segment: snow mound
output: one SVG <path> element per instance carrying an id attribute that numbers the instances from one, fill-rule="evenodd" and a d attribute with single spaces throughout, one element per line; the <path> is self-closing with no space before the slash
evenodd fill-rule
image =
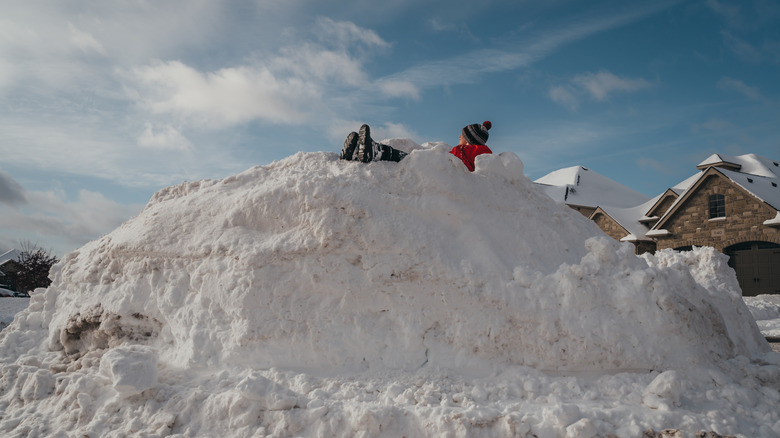
<path id="1" fill-rule="evenodd" d="M 721 291 L 697 281 L 687 271 L 645 262 L 631 254 L 631 247 L 603 237 L 593 223 L 544 197 L 523 174 L 522 162 L 513 154 L 485 156 L 473 175 L 442 147 L 413 153 L 404 162 L 366 165 L 340 161 L 331 153 L 304 153 L 221 180 L 187 183 L 159 191 L 141 214 L 110 234 L 68 255 L 57 269 L 43 305 L 54 309 L 42 317 L 49 330 L 47 347 L 74 357 L 131 341 L 160 346 L 160 361 L 188 366 L 230 365 L 324 369 L 369 368 L 415 369 L 427 363 L 437 366 L 527 365 L 543 369 L 663 369 L 694 361 L 719 361 L 737 355 L 751 356 L 763 351 L 760 336 L 737 295 L 734 280 Z M 728 297 L 714 304 L 713 294 Z"/>
<path id="2" fill-rule="evenodd" d="M 721 255 L 701 248 L 683 256 L 671 252 L 635 257 L 631 246 L 607 238 L 592 222 L 543 194 L 524 176 L 522 161 L 512 153 L 480 156 L 473 174 L 441 144 L 415 150 L 399 164 L 341 162 L 334 153 L 303 153 L 220 180 L 186 183 L 159 191 L 140 214 L 111 233 L 66 256 L 54 269 L 50 288 L 36 291 L 29 305 L 0 336 L 4 387 L 15 388 L 3 403 L 19 403 L 17 413 L 45 402 L 62 410 L 58 396 L 87 407 L 78 414 L 60 412 L 77 424 L 97 426 L 121 399 L 138 401 L 139 394 L 153 392 L 142 403 L 174 397 L 180 389 L 192 401 L 205 402 L 197 387 L 209 387 L 214 407 L 239 403 L 269 412 L 307 405 L 312 416 L 324 403 L 301 398 L 259 370 L 293 370 L 321 376 L 370 371 L 404 373 L 444 368 L 464 375 L 487 375 L 520 366 L 561 372 L 653 370 L 657 372 L 694 366 L 719 367 L 725 360 L 762 357 L 768 350 Z M 680 396 L 673 373 L 654 383 L 644 397 L 657 408 L 665 396 L 678 404 Z M 174 430 L 170 402 L 164 414 L 148 414 L 144 430 Z M 127 433 L 139 430 L 131 410 L 115 418 Z M 250 429 L 256 417 L 225 415 Z M 10 415 L 0 428 L 9 431 L 22 421 Z M 595 427 L 586 421 L 570 427 L 587 432 Z M 202 420 L 223 415 L 211 410 Z"/>

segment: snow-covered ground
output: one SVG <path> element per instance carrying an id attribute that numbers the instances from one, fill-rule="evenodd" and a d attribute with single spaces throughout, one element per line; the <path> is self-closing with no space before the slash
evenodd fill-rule
<path id="1" fill-rule="evenodd" d="M 757 297 L 745 297 L 744 299 L 757 323 L 760 330 L 765 337 L 772 338 L 776 338 L 780 339 L 780 295 L 761 295 Z"/>
<path id="2" fill-rule="evenodd" d="M 646 430 L 678 429 L 666 436 L 693 436 L 700 431 L 748 437 L 780 437 L 780 354 L 770 351 L 723 255 L 709 248 L 634 257 L 631 245 L 610 240 L 588 219 L 547 197 L 524 176 L 522 162 L 512 153 L 480 157 L 472 174 L 441 143 L 421 147 L 400 139 L 392 145 L 414 152 L 399 164 L 339 162 L 335 153 L 304 153 L 221 180 L 186 183 L 159 191 L 140 214 L 106 236 L 67 255 L 53 270 L 53 285 L 34 293 L 28 305 L 0 335 L 0 434 L 13 437 L 44 436 L 416 437 L 421 436 L 641 437 Z"/>
<path id="3" fill-rule="evenodd" d="M 7 326 L 13 321 L 15 315 L 27 307 L 30 300 L 29 298 L 11 297 L 2 297 L 0 300 L 0 330 L 4 329 Z"/>

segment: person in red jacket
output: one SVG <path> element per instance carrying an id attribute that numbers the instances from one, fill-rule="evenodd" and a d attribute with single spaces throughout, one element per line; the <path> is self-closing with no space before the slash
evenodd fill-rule
<path id="1" fill-rule="evenodd" d="M 358 132 L 351 132 L 347 137 L 339 159 L 351 161 L 358 161 L 366 163 L 373 161 L 392 161 L 397 162 L 404 158 L 407 154 L 388 145 L 377 143 L 370 136 L 370 127 L 364 123 Z M 489 136 L 488 130 L 492 127 L 491 121 L 486 121 L 481 124 L 474 124 L 468 125 L 462 129 L 459 142 L 450 152 L 462 160 L 470 172 L 474 172 L 476 156 L 483 154 L 491 154 L 492 152 L 485 144 Z"/>
<path id="2" fill-rule="evenodd" d="M 462 129 L 459 143 L 451 151 L 451 153 L 461 159 L 471 173 L 475 170 L 475 160 L 478 155 L 487 154 L 492 154 L 492 152 L 485 144 L 489 136 L 488 132 L 492 126 L 491 121 L 486 121 L 481 124 L 474 124 L 468 125 Z"/>

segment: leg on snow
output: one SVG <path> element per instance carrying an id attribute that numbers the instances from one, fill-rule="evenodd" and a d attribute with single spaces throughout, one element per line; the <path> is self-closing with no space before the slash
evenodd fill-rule
<path id="1" fill-rule="evenodd" d="M 358 145 L 358 134 L 355 132 L 351 132 L 347 137 L 345 141 L 343 149 L 340 156 L 340 159 L 345 160 L 352 160 L 355 156 L 355 152 Z"/>
<path id="2" fill-rule="evenodd" d="M 370 128 L 367 124 L 363 124 L 359 130 L 358 153 L 358 160 L 365 163 L 372 161 L 374 157 L 374 148 L 373 141 L 370 136 Z"/>

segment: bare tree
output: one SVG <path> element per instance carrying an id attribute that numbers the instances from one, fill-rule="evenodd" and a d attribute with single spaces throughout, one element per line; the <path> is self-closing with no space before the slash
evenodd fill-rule
<path id="1" fill-rule="evenodd" d="M 44 249 L 39 246 L 28 241 L 20 242 L 21 248 L 19 256 L 17 260 L 21 266 L 16 275 L 17 279 L 17 287 L 20 292 L 28 293 L 33 290 L 40 287 L 48 287 L 51 283 L 49 277 L 49 273 L 52 266 L 59 261 L 57 257 L 52 255 L 50 251 Z"/>

